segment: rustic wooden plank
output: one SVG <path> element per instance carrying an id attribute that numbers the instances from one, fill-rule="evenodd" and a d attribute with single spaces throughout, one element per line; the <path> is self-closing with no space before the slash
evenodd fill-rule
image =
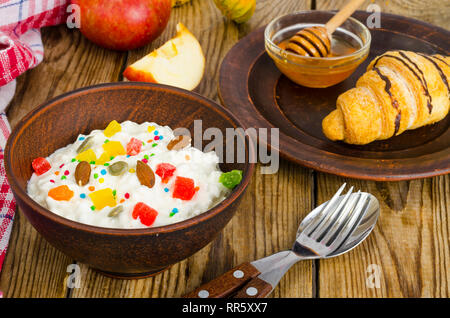
<path id="1" fill-rule="evenodd" d="M 361 6 L 361 10 L 366 10 L 370 4 L 378 4 L 382 12 L 397 14 L 406 16 L 431 23 L 442 27 L 446 29 L 450 29 L 450 2 L 438 0 L 424 1 L 416 0 L 412 1 L 408 0 L 368 0 Z M 341 8 L 348 0 L 316 0 L 316 6 L 317 10 L 333 10 Z"/>
<path id="2" fill-rule="evenodd" d="M 318 203 L 328 200 L 344 181 L 362 190 L 374 194 L 380 201 L 382 209 L 380 219 L 376 228 L 367 241 L 351 252 L 335 259 L 320 261 L 318 290 L 320 297 L 448 297 L 450 290 L 448 282 L 450 270 L 444 265 L 449 263 L 448 237 L 449 221 L 447 215 L 450 210 L 449 195 L 449 176 L 406 182 L 370 182 L 339 178 L 335 176 L 318 173 L 317 180 Z M 381 7 L 383 11 L 412 17 L 433 23 L 448 28 L 448 18 L 443 13 L 448 5 L 440 1 L 415 1 L 389 0 L 391 1 L 376 1 Z M 367 268 L 374 263 L 381 271 L 380 288 L 369 288 L 366 282 L 373 268 Z M 317 9 L 323 10 L 340 8 L 345 1 L 327 1 L 317 0 Z M 365 8 L 373 1 L 367 1 L 361 8 Z M 443 10 L 436 10 L 439 6 Z"/>
<path id="3" fill-rule="evenodd" d="M 298 224 L 312 207 L 312 179 L 309 170 L 282 160 L 280 164 L 280 172 L 275 175 L 261 175 L 259 165 L 235 216 L 215 240 L 193 256 L 173 266 L 167 271 L 154 277 L 135 281 L 123 281 L 102 276 L 81 263 L 83 279 L 81 288 L 73 290 L 71 297 L 177 297 L 222 274 L 233 267 L 241 263 L 254 260 L 290 247 L 294 239 Z M 128 65 L 160 45 L 175 34 L 175 24 L 181 20 L 198 38 L 203 48 L 207 63 L 204 78 L 196 91 L 205 96 L 217 101 L 217 84 L 219 68 L 222 60 L 230 48 L 244 35 L 254 29 L 267 23 L 273 18 L 284 13 L 307 8 L 308 3 L 288 0 L 278 1 L 282 5 L 276 5 L 271 1 L 259 0 L 255 14 L 248 24 L 238 26 L 224 18 L 211 1 L 193 0 L 190 4 L 174 9 L 168 26 L 160 38 L 147 47 L 129 52 Z M 303 262 L 294 266 L 282 280 L 279 286 L 273 293 L 273 297 L 312 297 L 312 262 Z"/>
<path id="4" fill-rule="evenodd" d="M 52 97 L 76 88 L 98 83 L 114 81 L 118 79 L 120 69 L 124 62 L 125 53 L 118 53 L 101 49 L 89 42 L 76 31 L 69 30 L 64 26 L 43 29 L 43 38 L 45 49 L 45 61 L 34 69 L 27 72 L 18 78 L 17 91 L 8 111 L 8 117 L 13 127 L 23 116 L 35 107 Z M 10 245 L 0 279 L 0 288 L 4 293 L 6 297 L 65 297 L 67 292 L 65 280 L 68 276 L 67 267 L 73 261 L 49 245 L 32 227 L 20 212 L 16 214 Z"/>
<path id="5" fill-rule="evenodd" d="M 426 179 L 400 182 L 370 182 L 347 179 L 320 173 L 318 179 L 319 203 L 328 199 L 344 181 L 358 189 L 372 193 L 380 200 L 381 213 L 377 226 L 367 240 L 351 252 L 330 260 L 320 261 L 319 286 L 320 297 L 448 297 L 450 293 L 449 277 L 450 269 L 446 265 L 450 261 L 449 238 L 450 220 L 448 216 L 450 209 L 450 175 Z M 369 267 L 372 263 L 380 269 L 379 288 L 372 288 L 367 282 L 375 282 L 370 275 L 375 269 Z"/>

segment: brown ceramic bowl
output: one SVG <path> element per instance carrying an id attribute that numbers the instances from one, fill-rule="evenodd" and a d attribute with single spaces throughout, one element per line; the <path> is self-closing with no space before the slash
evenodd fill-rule
<path id="1" fill-rule="evenodd" d="M 174 128 L 181 127 L 189 128 L 193 137 L 194 120 L 201 119 L 203 131 L 209 127 L 217 127 L 225 133 L 226 128 L 242 127 L 238 119 L 223 107 L 195 93 L 163 85 L 126 82 L 128 83 L 111 83 L 80 89 L 60 96 L 40 106 L 23 118 L 14 129 L 8 141 L 5 151 L 5 164 L 8 179 L 19 207 L 36 230 L 52 245 L 74 259 L 112 276 L 121 277 L 142 277 L 154 274 L 190 256 L 212 241 L 231 219 L 248 184 L 254 169 L 252 143 L 244 136 L 237 136 L 246 144 L 246 159 L 244 163 L 225 163 L 220 165 L 223 171 L 239 169 L 244 171 L 242 181 L 223 202 L 208 211 L 185 221 L 166 226 L 144 229 L 111 229 L 87 225 L 66 219 L 51 212 L 37 203 L 27 195 L 26 189 L 27 183 L 32 174 L 31 161 L 38 156 L 46 157 L 59 148 L 73 142 L 79 133 L 87 134 L 94 129 L 102 129 L 112 120 L 122 121 L 131 120 L 139 123 L 147 121 L 151 121 Z M 212 142 L 206 140 L 203 145 Z"/>

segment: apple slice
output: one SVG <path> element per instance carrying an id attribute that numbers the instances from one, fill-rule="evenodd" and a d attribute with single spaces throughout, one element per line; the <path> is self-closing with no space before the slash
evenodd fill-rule
<path id="1" fill-rule="evenodd" d="M 151 82 L 169 85 L 189 90 L 193 90 L 200 82 L 203 76 L 205 67 L 205 58 L 203 54 L 202 49 L 198 41 L 194 36 L 182 23 L 178 23 L 176 36 L 168 41 L 159 48 L 127 67 L 123 73 L 124 77 L 131 81 Z"/>

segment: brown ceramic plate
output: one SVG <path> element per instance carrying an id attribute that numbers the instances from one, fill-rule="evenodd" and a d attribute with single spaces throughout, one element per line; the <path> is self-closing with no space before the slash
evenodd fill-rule
<path id="1" fill-rule="evenodd" d="M 384 141 L 377 141 L 365 146 L 357 146 L 328 140 L 323 134 L 321 126 L 322 119 L 335 108 L 336 99 L 342 93 L 355 86 L 356 81 L 365 71 L 369 62 L 386 51 L 400 49 L 433 54 L 437 53 L 450 55 L 450 32 L 438 27 L 412 19 L 390 14 L 382 14 L 381 19 L 382 28 L 371 30 L 372 42 L 369 56 L 353 75 L 343 82 L 330 88 L 320 89 L 307 88 L 297 85 L 280 73 L 264 49 L 264 27 L 256 30 L 244 38 L 233 47 L 223 61 L 220 72 L 219 87 L 220 98 L 225 106 L 240 118 L 245 127 L 266 128 L 276 127 L 280 129 L 279 151 L 283 157 L 310 168 L 347 177 L 384 181 L 403 180 L 428 177 L 450 173 L 450 116 L 433 125 L 405 132 L 400 135 Z M 325 13 L 320 11 L 305 12 L 305 19 L 313 21 Z M 352 16 L 364 23 L 369 13 L 358 11 Z"/>

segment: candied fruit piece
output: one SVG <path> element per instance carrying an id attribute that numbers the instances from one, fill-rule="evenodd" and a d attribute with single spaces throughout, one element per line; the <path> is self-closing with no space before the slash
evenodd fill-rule
<path id="1" fill-rule="evenodd" d="M 173 194 L 173 198 L 177 198 L 183 200 L 191 200 L 195 193 L 198 189 L 195 188 L 194 181 L 194 179 L 177 176 L 175 181 Z"/>
<path id="2" fill-rule="evenodd" d="M 231 189 L 232 189 L 240 183 L 242 179 L 242 171 L 240 170 L 232 170 L 232 171 L 224 173 L 223 172 L 219 178 L 219 182 L 223 184 L 226 188 Z"/>
<path id="3" fill-rule="evenodd" d="M 116 206 L 116 200 L 112 189 L 108 188 L 106 188 L 90 193 L 89 196 L 93 203 L 93 204 L 97 210 L 100 210 L 107 206 L 112 207 Z"/>
<path id="4" fill-rule="evenodd" d="M 68 201 L 73 197 L 74 193 L 67 185 L 63 185 L 56 187 L 49 190 L 48 195 L 50 197 L 57 201 Z"/>
<path id="5" fill-rule="evenodd" d="M 130 141 L 128 143 L 126 147 L 126 149 L 127 155 L 134 156 L 140 153 L 142 146 L 142 141 L 139 140 L 133 137 L 132 137 Z"/>
<path id="6" fill-rule="evenodd" d="M 108 152 L 104 151 L 98 159 L 96 160 L 96 164 L 101 165 L 103 165 L 109 161 L 110 161 L 111 156 L 110 156 Z"/>
<path id="7" fill-rule="evenodd" d="M 109 142 L 102 145 L 102 146 L 105 152 L 106 152 L 111 156 L 127 155 L 126 154 L 126 152 L 122 144 L 118 141 L 111 141 Z"/>
<path id="8" fill-rule="evenodd" d="M 111 137 L 116 134 L 116 133 L 121 131 L 121 125 L 115 120 L 114 120 L 110 122 L 103 132 L 106 137 Z"/>
<path id="9" fill-rule="evenodd" d="M 144 203 L 142 202 L 138 202 L 135 206 L 132 213 L 132 217 L 135 219 L 139 218 L 141 223 L 147 226 L 151 226 L 154 222 L 158 214 L 158 212 Z"/>
<path id="10" fill-rule="evenodd" d="M 32 161 L 32 167 L 36 174 L 39 176 L 51 169 L 51 165 L 50 164 L 46 159 L 42 157 L 38 157 Z"/>
<path id="11" fill-rule="evenodd" d="M 97 159 L 95 152 L 91 149 L 89 149 L 85 151 L 78 154 L 75 158 L 76 159 L 80 161 L 85 161 L 89 162 L 96 161 Z"/>
<path id="12" fill-rule="evenodd" d="M 160 176 L 163 182 L 163 183 L 167 183 L 170 178 L 171 177 L 172 177 L 176 169 L 176 167 L 168 163 L 162 163 L 157 165 L 157 168 L 155 172 L 158 176 Z"/>

